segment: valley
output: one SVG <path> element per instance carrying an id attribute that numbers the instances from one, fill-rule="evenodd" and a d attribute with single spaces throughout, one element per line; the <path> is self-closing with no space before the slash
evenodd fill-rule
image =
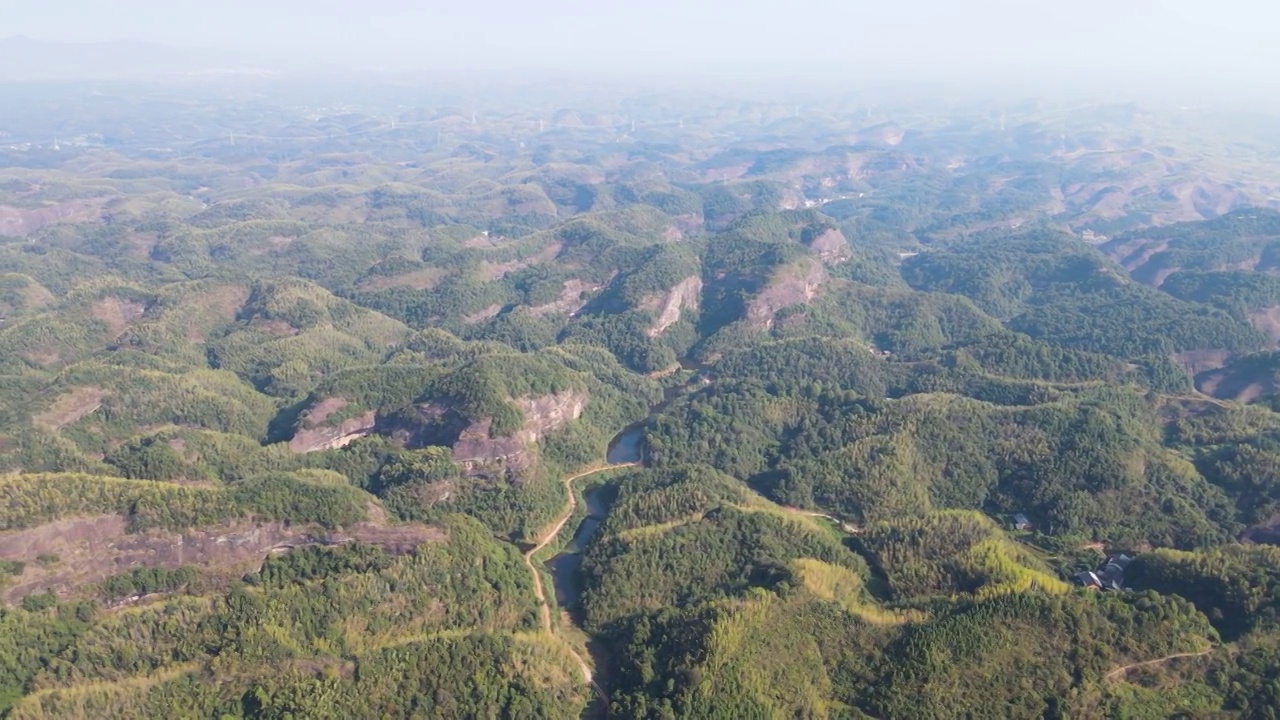
<path id="1" fill-rule="evenodd" d="M 835 93 L 803 104 L 710 94 L 602 94 L 539 85 L 483 99 L 432 86 L 289 88 L 270 78 L 234 78 L 163 93 L 120 85 L 48 87 L 0 124 L 0 478 L 0 718 L 570 717 L 665 718 L 1272 717 L 1280 674 L 1280 184 L 1265 128 L 1206 112 L 1030 100 L 1016 107 Z M 1132 559 L 1113 588 L 1094 590 L 1078 580 L 1121 553 Z M 59 148 L 32 137 L 59 122 Z"/>

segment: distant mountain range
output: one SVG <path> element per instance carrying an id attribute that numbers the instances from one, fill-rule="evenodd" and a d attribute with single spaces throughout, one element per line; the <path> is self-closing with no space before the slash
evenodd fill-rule
<path id="1" fill-rule="evenodd" d="M 105 79 L 154 79 L 163 77 L 224 74 L 265 74 L 262 64 L 224 51 L 181 49 L 159 44 L 133 41 L 115 41 L 95 43 L 69 43 L 44 41 L 22 36 L 0 39 L 0 81 L 100 80 Z"/>

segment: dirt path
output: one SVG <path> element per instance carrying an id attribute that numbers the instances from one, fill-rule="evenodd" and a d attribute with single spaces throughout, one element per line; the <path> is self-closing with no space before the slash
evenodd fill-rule
<path id="1" fill-rule="evenodd" d="M 534 563 L 534 556 L 555 540 L 573 515 L 577 505 L 577 499 L 573 491 L 573 483 L 582 478 L 602 472 L 632 467 L 639 467 L 639 463 L 634 462 L 607 465 L 584 471 L 566 478 L 563 483 L 567 500 L 565 508 L 557 519 L 543 535 L 543 539 L 536 545 L 524 553 L 523 558 L 533 577 L 535 595 L 539 604 L 540 620 L 543 630 L 555 637 L 551 616 L 551 612 L 541 575 Z M 608 697 L 600 686 L 595 683 L 591 669 L 583 657 L 567 642 L 565 646 L 578 662 L 585 682 L 590 685 L 600 695 L 607 707 Z"/>
<path id="2" fill-rule="evenodd" d="M 859 526 L 842 520 L 832 515 L 823 512 L 803 510 L 789 506 L 783 506 L 786 510 L 810 517 L 826 519 L 836 524 L 844 533 L 854 535 L 859 534 L 863 531 Z"/>
<path id="3" fill-rule="evenodd" d="M 1121 666 L 1109 672 L 1104 678 L 1108 680 L 1113 680 L 1121 677 L 1134 669 L 1160 664 L 1176 659 L 1184 658 L 1199 657 L 1206 655 L 1212 652 L 1215 648 L 1210 648 L 1199 652 L 1171 654 L 1160 658 Z"/>

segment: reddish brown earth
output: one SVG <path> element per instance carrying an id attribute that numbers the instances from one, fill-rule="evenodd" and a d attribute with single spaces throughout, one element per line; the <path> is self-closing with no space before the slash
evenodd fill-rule
<path id="1" fill-rule="evenodd" d="M 251 327 L 262 332 L 280 337 L 288 337 L 299 334 L 300 330 L 294 327 L 285 321 L 277 319 L 266 320 L 259 318 L 255 318 L 250 324 Z"/>
<path id="2" fill-rule="evenodd" d="M 202 343 L 206 342 L 206 333 L 212 330 L 219 324 L 228 324 L 233 322 L 250 297 L 251 292 L 248 287 L 241 285 L 223 285 L 202 293 L 192 300 L 208 311 L 207 315 L 213 320 L 214 325 L 202 327 L 194 324 L 188 326 L 185 336 L 189 342 Z"/>
<path id="3" fill-rule="evenodd" d="M 501 312 L 503 305 L 495 303 L 475 313 L 468 315 L 463 318 L 464 323 L 471 325 L 477 324 L 496 316 Z"/>
<path id="4" fill-rule="evenodd" d="M 510 273 L 538 264 L 543 264 L 553 261 L 559 254 L 563 248 L 562 243 L 553 243 L 534 256 L 519 260 L 515 260 L 497 263 L 486 261 L 481 264 L 480 271 L 486 279 L 497 280 Z"/>
<path id="5" fill-rule="evenodd" d="M 180 532 L 162 531 L 128 534 L 126 520 L 116 514 L 60 520 L 30 528 L 0 533 L 0 559 L 25 562 L 25 570 L 0 596 L 4 600 L 12 603 L 31 593 L 52 589 L 63 595 L 136 567 L 176 568 L 187 564 L 234 576 L 257 569 L 269 552 L 309 545 L 360 542 L 376 545 L 392 553 L 407 553 L 422 543 L 443 540 L 446 535 L 438 528 L 417 524 L 390 526 L 364 522 L 343 530 L 330 531 L 314 526 L 292 526 L 281 522 L 261 523 L 242 521 Z M 41 555 L 56 555 L 59 560 L 44 567 L 37 560 Z"/>
<path id="6" fill-rule="evenodd" d="M 518 471 L 526 469 L 532 464 L 534 457 L 531 446 L 547 434 L 563 427 L 580 416 L 587 404 L 587 394 L 579 392 L 568 391 L 533 398 L 529 397 L 516 398 L 514 402 L 525 418 L 524 425 L 511 436 L 495 438 L 490 436 L 491 418 L 478 421 L 464 429 L 452 447 L 454 460 L 470 473 L 486 466 L 501 465 L 508 469 Z"/>
<path id="7" fill-rule="evenodd" d="M 56 431 L 79 420 L 99 408 L 107 394 L 104 389 L 93 387 L 77 387 L 61 396 L 45 411 L 33 417 L 33 423 Z"/>
<path id="8" fill-rule="evenodd" d="M 445 269 L 429 267 L 400 275 L 392 276 L 376 276 L 368 278 L 360 283 L 360 289 L 373 291 L 397 288 L 406 288 L 420 290 L 426 290 L 434 288 L 447 273 Z"/>
<path id="9" fill-rule="evenodd" d="M 111 297 L 106 297 L 94 303 L 92 307 L 92 316 L 97 320 L 106 324 L 114 337 L 118 337 L 134 323 L 141 319 L 145 313 L 147 308 L 143 303 Z"/>
<path id="10" fill-rule="evenodd" d="M 512 400 L 524 417 L 524 424 L 509 437 L 491 437 L 492 418 L 477 420 L 461 428 L 451 445 L 454 460 L 470 473 L 497 467 L 519 472 L 530 467 L 535 459 L 533 446 L 545 435 L 560 429 L 581 415 L 588 401 L 587 394 L 575 390 L 535 397 L 521 397 Z M 340 398 L 328 398 L 315 405 L 304 418 L 299 429 L 289 443 L 289 448 L 298 454 L 341 447 L 359 438 L 376 432 L 389 435 L 396 443 L 408 447 L 419 447 L 424 442 L 417 436 L 418 428 L 409 426 L 380 425 L 375 411 L 371 410 L 337 425 L 325 424 L 330 415 L 346 406 L 347 401 Z M 424 425 L 433 425 L 451 412 L 450 407 L 437 403 L 425 403 L 417 407 L 417 413 Z"/>
<path id="11" fill-rule="evenodd" d="M 1204 394 L 1220 399 L 1233 400 L 1244 403 L 1249 403 L 1275 393 L 1277 389 L 1275 379 L 1268 375 L 1240 372 L 1237 368 L 1227 367 L 1209 371 L 1196 376 L 1195 380 L 1197 389 Z"/>
<path id="12" fill-rule="evenodd" d="M 102 219 L 102 201 L 74 200 L 36 208 L 19 208 L 0 205 L 0 236 L 24 237 L 42 228 L 56 223 L 71 222 L 92 222 Z"/>
<path id="13" fill-rule="evenodd" d="M 1280 344 L 1280 305 L 1251 312 L 1247 315 L 1249 320 L 1254 327 L 1268 336 L 1273 343 Z"/>
<path id="14" fill-rule="evenodd" d="M 1280 514 L 1276 514 L 1266 521 L 1250 527 L 1241 533 L 1239 540 L 1244 543 L 1280 545 Z"/>
<path id="15" fill-rule="evenodd" d="M 1230 353 L 1225 350 L 1206 350 L 1187 351 L 1171 355 L 1169 359 L 1182 368 L 1194 377 L 1202 373 L 1222 369 L 1230 359 Z"/>

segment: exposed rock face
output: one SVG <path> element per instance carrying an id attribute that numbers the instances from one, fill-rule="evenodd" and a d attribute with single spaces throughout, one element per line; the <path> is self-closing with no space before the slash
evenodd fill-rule
<path id="1" fill-rule="evenodd" d="M 837 263 L 845 261 L 852 257 L 852 251 L 846 238 L 838 228 L 831 228 L 815 235 L 807 244 L 824 262 Z"/>
<path id="2" fill-rule="evenodd" d="M 494 438 L 490 435 L 491 419 L 476 421 L 463 430 L 452 447 L 454 460 L 470 473 L 486 466 L 500 465 L 511 471 L 519 471 L 528 468 L 534 459 L 530 447 L 547 434 L 563 427 L 580 416 L 586 407 L 587 395 L 581 392 L 567 391 L 533 398 L 527 397 L 517 398 L 513 401 L 524 416 L 523 426 L 510 437 Z"/>
<path id="3" fill-rule="evenodd" d="M 316 544 L 332 545 L 356 541 L 376 545 L 392 553 L 405 554 L 425 542 L 444 540 L 445 534 L 438 528 L 417 524 L 388 527 L 366 522 L 341 531 L 330 531 L 314 526 L 291 526 L 281 522 L 261 523 L 242 521 L 180 532 L 162 531 L 128 534 L 126 520 L 114 514 L 61 520 L 31 528 L 0 533 L 0 559 L 25 562 L 25 570 L 3 594 L 3 599 L 12 603 L 29 594 L 51 589 L 64 593 L 136 567 L 176 568 L 188 564 L 236 575 L 257 569 L 271 551 Z M 58 561 L 46 568 L 35 561 L 41 554 L 57 554 Z"/>
<path id="4" fill-rule="evenodd" d="M 496 316 L 501 312 L 503 306 L 499 304 L 493 304 L 475 313 L 468 315 L 463 318 L 464 323 L 471 325 L 477 324 Z"/>
<path id="5" fill-rule="evenodd" d="M 388 435 L 398 444 L 408 447 L 420 447 L 428 445 L 450 445 L 454 460 L 469 472 L 495 466 L 518 472 L 531 466 L 535 458 L 530 447 L 547 434 L 561 428 L 582 414 L 588 399 L 586 392 L 566 391 L 537 397 L 520 397 L 512 401 L 524 416 L 524 424 L 509 437 L 491 437 L 491 417 L 469 422 L 449 406 L 438 403 L 425 403 L 416 407 L 416 419 L 408 421 L 392 417 L 380 418 L 371 410 L 336 425 L 324 423 L 328 417 L 348 404 L 342 398 L 329 398 L 313 407 L 289 444 L 291 451 L 303 453 L 342 447 L 357 439 L 376 432 Z"/>
<path id="6" fill-rule="evenodd" d="M 783 308 L 800 303 L 809 303 L 816 297 L 820 287 L 827 279 L 827 274 L 821 263 L 813 258 L 781 269 L 770 282 L 748 305 L 746 319 L 752 328 L 767 328 L 772 326 L 776 313 Z"/>
<path id="7" fill-rule="evenodd" d="M 530 312 L 536 315 L 558 314 L 572 315 L 582 308 L 588 301 L 590 297 L 601 289 L 602 285 L 589 283 L 575 278 L 564 282 L 561 293 L 556 301 L 547 304 L 531 307 Z"/>
<path id="8" fill-rule="evenodd" d="M 667 328 L 679 321 L 683 309 L 694 311 L 698 309 L 703 288 L 703 282 L 700 276 L 692 276 L 682 281 L 668 291 L 665 296 L 654 296 L 652 304 L 647 302 L 642 305 L 643 309 L 657 311 L 657 318 L 647 332 L 648 337 L 657 337 L 663 334 Z"/>
<path id="9" fill-rule="evenodd" d="M 372 409 L 336 425 L 324 424 L 328 417 L 348 404 L 347 400 L 340 398 L 328 398 L 317 404 L 304 419 L 302 426 L 289 442 L 290 449 L 297 453 L 305 453 L 342 447 L 372 432 L 376 424 L 376 414 Z"/>

